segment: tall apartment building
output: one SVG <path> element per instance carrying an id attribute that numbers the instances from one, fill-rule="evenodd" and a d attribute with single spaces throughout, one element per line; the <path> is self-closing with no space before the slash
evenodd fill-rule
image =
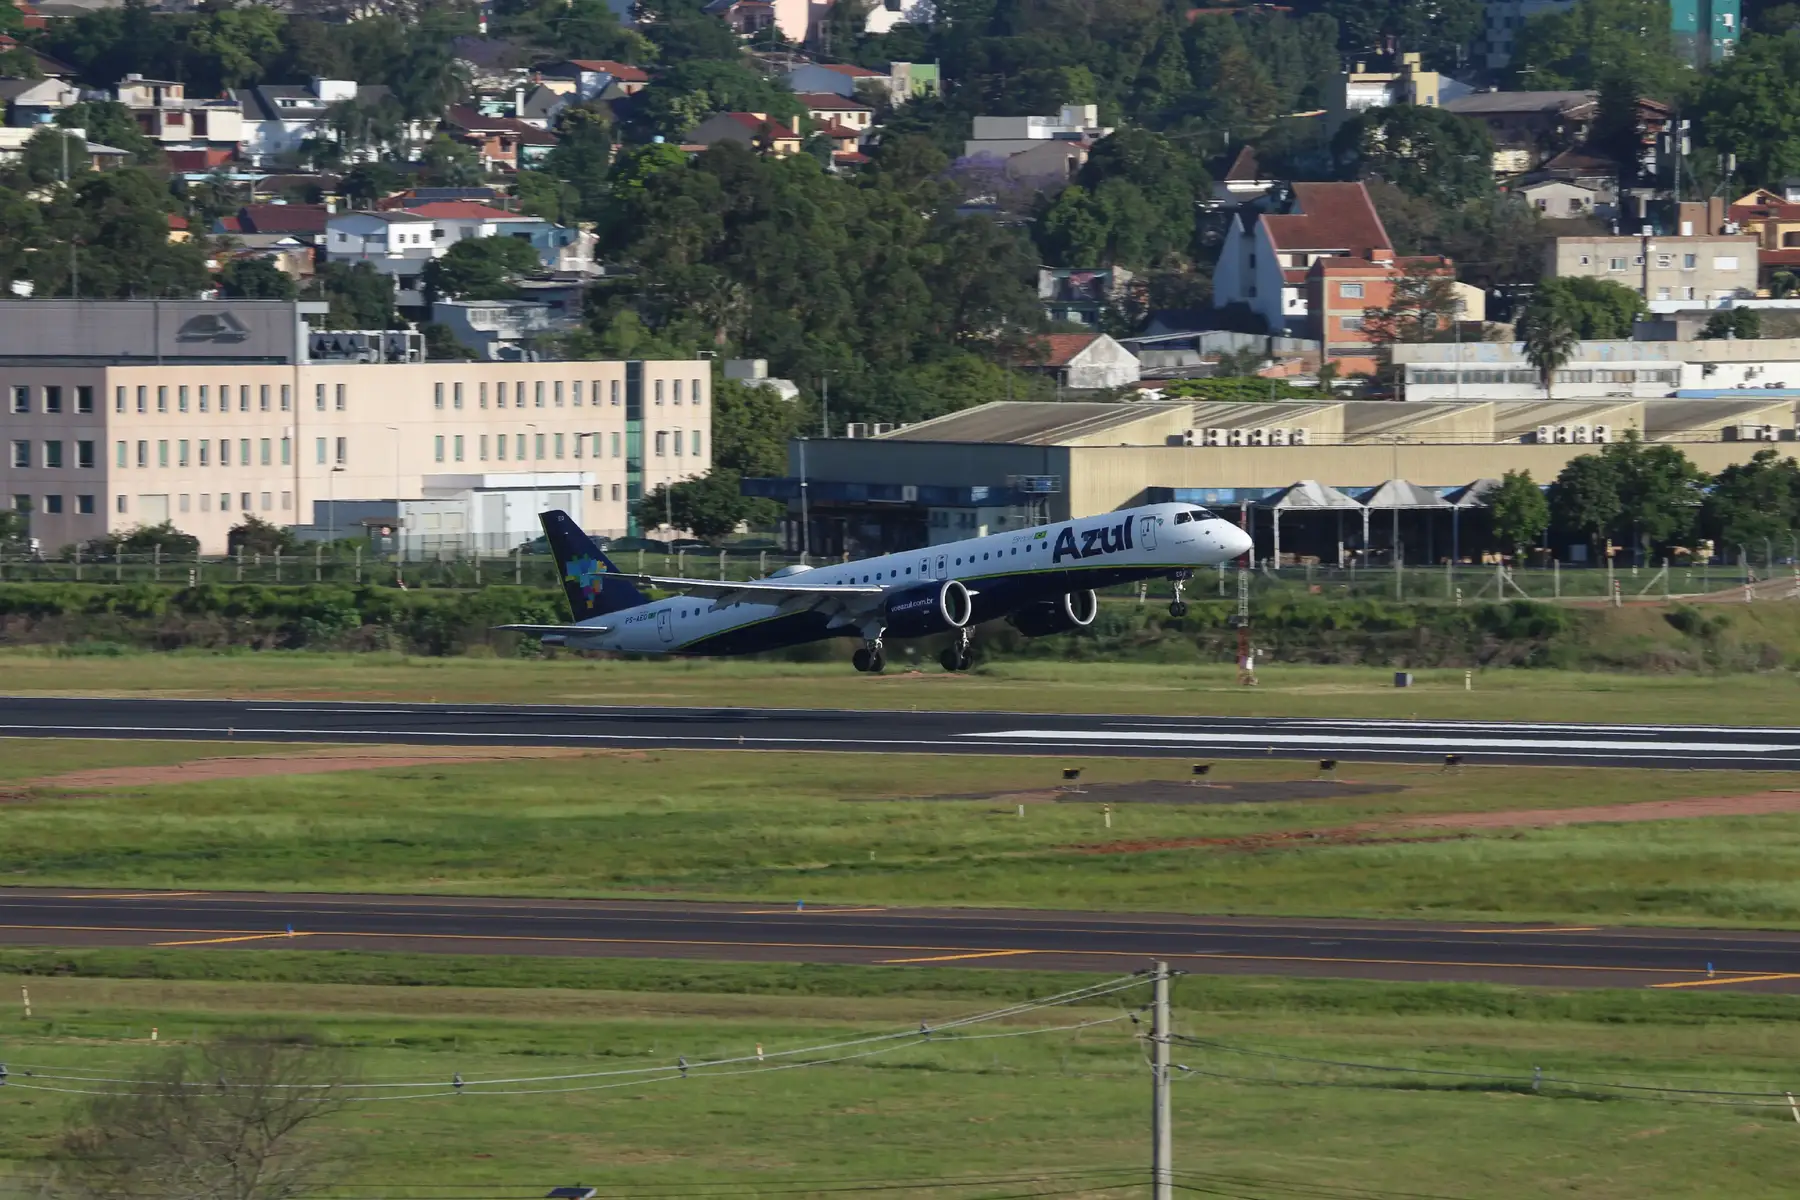
<path id="1" fill-rule="evenodd" d="M 9 506 L 32 512 L 32 533 L 47 549 L 166 520 L 200 539 L 204 553 L 224 552 L 228 531 L 250 514 L 281 525 L 312 525 L 327 505 L 463 496 L 471 540 L 490 546 L 535 535 L 535 513 L 556 496 L 588 530 L 608 536 L 636 532 L 629 507 L 649 489 L 708 471 L 711 463 L 711 364 L 693 360 L 500 363 L 360 361 L 314 354 L 355 339 L 310 333 L 303 319 L 324 306 L 278 301 L 23 301 L 4 304 L 0 330 L 0 495 Z"/>

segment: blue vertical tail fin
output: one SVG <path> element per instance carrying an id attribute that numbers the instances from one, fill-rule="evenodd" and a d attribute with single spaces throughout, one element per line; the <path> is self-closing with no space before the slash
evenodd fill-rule
<path id="1" fill-rule="evenodd" d="M 647 603 L 647 598 L 637 587 L 624 577 L 594 542 L 563 510 L 551 510 L 539 514 L 549 548 L 555 558 L 575 620 L 579 621 Z"/>

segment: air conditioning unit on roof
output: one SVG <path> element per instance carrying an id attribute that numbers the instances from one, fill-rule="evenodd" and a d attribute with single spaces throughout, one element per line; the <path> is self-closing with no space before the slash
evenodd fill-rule
<path id="1" fill-rule="evenodd" d="M 1595 424 L 1592 431 L 1592 439 L 1594 443 L 1610 443 L 1612 431 L 1610 426 L 1605 424 Z"/>
<path id="2" fill-rule="evenodd" d="M 1536 430 L 1535 439 L 1538 444 L 1548 444 L 1554 442 L 1554 427 L 1547 425 L 1539 425 Z"/>
<path id="3" fill-rule="evenodd" d="M 867 438 L 869 434 L 869 427 L 867 423 L 857 422 L 851 422 L 846 425 L 845 432 L 845 437 L 850 439 Z"/>
<path id="4" fill-rule="evenodd" d="M 1586 424 L 1578 424 L 1572 427 L 1572 442 L 1580 444 L 1589 444 L 1591 437 L 1591 427 Z"/>
<path id="5" fill-rule="evenodd" d="M 873 436 L 881 436 L 891 432 L 895 429 L 895 424 L 882 422 L 873 424 Z"/>
<path id="6" fill-rule="evenodd" d="M 1239 428 L 1235 428 L 1227 431 L 1227 445 L 1232 446 L 1242 446 L 1246 445 L 1246 430 Z"/>
<path id="7" fill-rule="evenodd" d="M 1289 442 L 1289 429 L 1280 427 L 1269 429 L 1269 445 L 1280 446 L 1287 446 Z"/>
<path id="8" fill-rule="evenodd" d="M 1257 427 L 1250 431 L 1249 444 L 1253 446 L 1266 446 L 1270 444 L 1270 430 L 1265 427 Z"/>
<path id="9" fill-rule="evenodd" d="M 1204 444 L 1208 446 L 1222 446 L 1226 444 L 1226 437 L 1227 431 L 1222 427 L 1210 427 L 1204 430 Z"/>
<path id="10" fill-rule="evenodd" d="M 1290 432 L 1290 444 L 1298 446 L 1308 444 L 1309 436 L 1308 430 L 1302 427 L 1295 427 Z"/>

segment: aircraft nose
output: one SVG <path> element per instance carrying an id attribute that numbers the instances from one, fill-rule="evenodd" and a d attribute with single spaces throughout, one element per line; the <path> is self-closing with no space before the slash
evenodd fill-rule
<path id="1" fill-rule="evenodd" d="M 1221 533 L 1221 544 L 1231 558 L 1238 558 L 1253 551 L 1254 543 L 1250 535 L 1240 528 L 1228 522 L 1220 522 L 1224 527 Z"/>

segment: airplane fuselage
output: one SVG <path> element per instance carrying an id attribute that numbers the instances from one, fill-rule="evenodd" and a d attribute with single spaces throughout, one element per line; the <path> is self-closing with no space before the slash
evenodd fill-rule
<path id="1" fill-rule="evenodd" d="M 911 551 L 787 571 L 771 577 L 814 585 L 879 585 L 892 596 L 885 607 L 852 618 L 799 604 L 676 596 L 613 612 L 584 623 L 599 627 L 593 635 L 570 633 L 561 639 L 569 648 L 650 654 L 729 655 L 768 651 L 834 636 L 870 637 L 873 622 L 885 629 L 905 616 L 903 609 L 932 593 L 931 585 L 956 579 L 970 591 L 972 607 L 969 627 L 1069 593 L 1174 574 L 1227 561 L 1247 552 L 1249 538 L 1235 525 L 1191 504 L 1149 505 L 1083 519 L 1030 527 Z"/>

